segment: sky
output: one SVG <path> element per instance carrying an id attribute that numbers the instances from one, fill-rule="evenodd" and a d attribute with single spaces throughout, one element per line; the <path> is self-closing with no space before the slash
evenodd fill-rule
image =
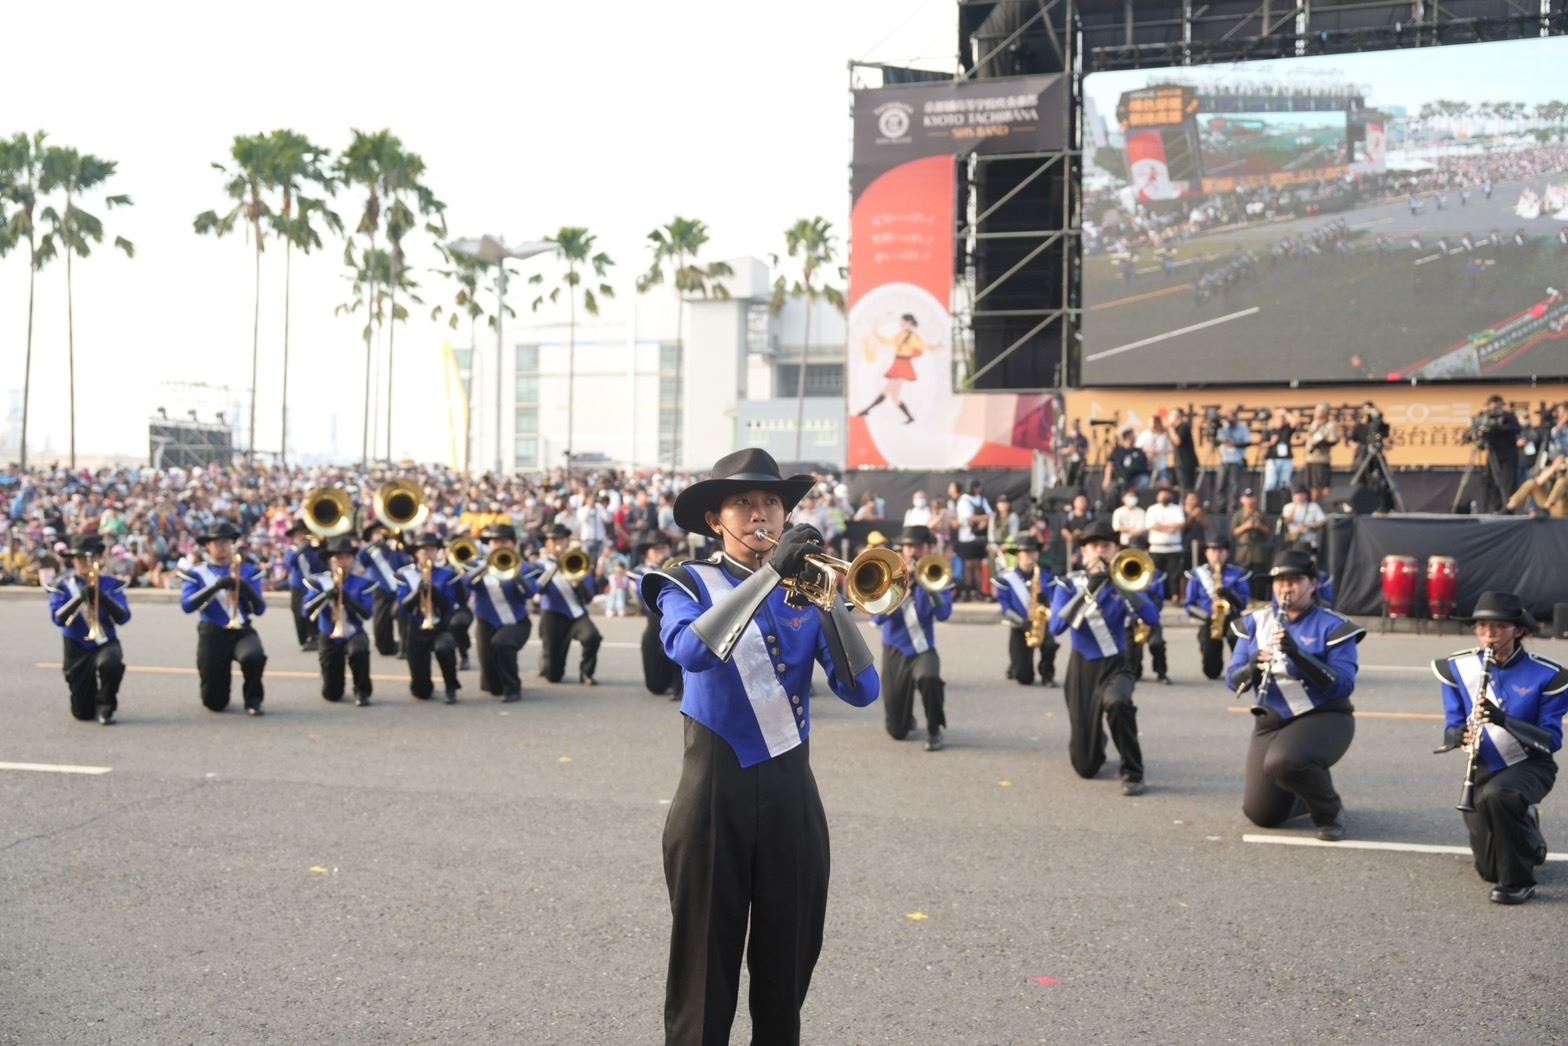
<path id="1" fill-rule="evenodd" d="M 53 141 L 119 162 L 106 191 L 131 195 L 134 206 L 106 212 L 91 198 L 82 204 L 137 247 L 133 261 L 103 246 L 73 264 L 79 455 L 145 454 L 146 420 L 161 405 L 175 408 L 164 381 L 228 386 L 238 402 L 250 389 L 254 255 L 244 238 L 195 236 L 193 216 L 225 203 L 214 161 L 226 161 L 233 136 L 289 127 L 336 151 L 348 143 L 351 129 L 390 129 L 426 161 L 428 186 L 445 202 L 451 237 L 492 233 L 514 243 L 541 238 L 563 225 L 587 226 L 616 263 L 611 279 L 625 299 L 649 262 L 646 232 L 679 214 L 708 222 L 713 258 L 782 252 L 783 230 L 797 218 L 822 215 L 847 232 L 849 131 L 848 61 L 858 59 L 952 70 L 957 6 L 950 0 L 796 0 L 789 4 L 729 0 L 338 4 L 285 0 L 261 6 L 173 2 L 143 8 L 90 0 L 69 7 L 26 3 L 7 13 L 8 57 L 0 66 L 0 135 L 44 129 Z M 333 313 L 350 296 L 339 245 L 293 262 L 290 394 L 290 452 L 358 458 L 364 386 L 362 323 Z M 441 387 L 440 345 L 467 340 L 428 320 L 429 305 L 450 300 L 455 288 L 422 271 L 426 302 L 396 334 L 393 454 L 428 460 L 447 458 L 446 411 L 429 393 Z M 64 454 L 68 437 L 65 265 L 56 261 L 37 276 L 29 455 L 37 462 Z M 281 396 L 282 251 L 268 248 L 263 260 L 256 446 L 277 447 Z M 0 259 L 0 392 L 21 388 L 27 315 L 26 251 Z M 337 204 L 346 221 L 356 221 L 363 199 L 345 194 Z M 436 265 L 433 251 L 410 249 L 411 265 Z M 529 295 L 517 290 L 509 302 L 526 315 Z M 62 75 L 61 40 L 69 50 L 69 72 Z M 554 275 L 546 262 L 522 265 Z"/>

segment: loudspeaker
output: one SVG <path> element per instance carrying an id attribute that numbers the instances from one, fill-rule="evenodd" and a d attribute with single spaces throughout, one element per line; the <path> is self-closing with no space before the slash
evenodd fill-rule
<path id="1" fill-rule="evenodd" d="M 1263 507 L 1264 514 L 1271 517 L 1276 517 L 1280 515 L 1284 505 L 1290 501 L 1290 491 L 1285 488 L 1275 488 L 1264 492 Z"/>
<path id="2" fill-rule="evenodd" d="M 1562 639 L 1568 639 L 1568 603 L 1560 602 L 1553 605 L 1552 633 L 1555 638 Z"/>

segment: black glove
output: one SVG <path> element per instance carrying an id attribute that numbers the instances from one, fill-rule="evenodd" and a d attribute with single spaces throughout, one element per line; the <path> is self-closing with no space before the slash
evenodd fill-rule
<path id="1" fill-rule="evenodd" d="M 1461 726 L 1445 728 L 1443 746 L 1434 750 L 1434 754 L 1441 754 L 1462 747 L 1465 728 Z"/>
<path id="2" fill-rule="evenodd" d="M 1049 607 L 1052 601 L 1048 593 L 1043 590 L 1035 596 L 1035 602 L 1039 605 Z"/>
<path id="3" fill-rule="evenodd" d="M 1259 690 L 1262 682 L 1263 670 L 1254 660 L 1250 665 L 1248 670 L 1242 678 L 1242 685 L 1237 692 L 1244 692 L 1250 690 Z"/>
<path id="4" fill-rule="evenodd" d="M 128 608 L 122 608 L 115 600 L 104 598 L 101 603 L 102 608 L 112 622 L 118 625 L 123 625 L 130 619 L 130 613 Z"/>
<path id="5" fill-rule="evenodd" d="M 809 523 L 788 527 L 780 537 L 777 547 L 769 563 L 781 577 L 787 579 L 798 578 L 807 565 L 804 558 L 809 554 L 820 554 L 824 551 L 822 534 Z"/>
<path id="6" fill-rule="evenodd" d="M 1507 717 L 1502 707 L 1487 697 L 1482 703 L 1482 716 L 1489 722 L 1500 727 L 1506 726 Z"/>
<path id="7" fill-rule="evenodd" d="M 1109 574 L 1104 571 L 1090 574 L 1090 578 L 1087 585 L 1087 591 L 1091 594 L 1096 594 L 1106 583 L 1109 579 Z"/>
<path id="8" fill-rule="evenodd" d="M 1300 653 L 1300 648 L 1293 636 L 1289 633 L 1287 629 L 1281 628 L 1278 633 L 1278 645 L 1282 653 L 1289 657 Z"/>
<path id="9" fill-rule="evenodd" d="M 239 601 L 242 607 L 252 613 L 259 613 L 264 605 L 264 601 L 259 593 L 250 585 L 241 583 L 238 589 Z"/>

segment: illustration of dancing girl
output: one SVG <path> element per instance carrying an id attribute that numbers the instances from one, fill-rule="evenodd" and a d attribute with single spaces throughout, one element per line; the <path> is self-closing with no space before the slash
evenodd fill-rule
<path id="1" fill-rule="evenodd" d="M 906 313 L 900 317 L 900 331 L 890 339 L 875 332 L 864 340 L 863 345 L 868 362 L 874 359 L 879 344 L 890 347 L 895 351 L 892 365 L 885 373 L 886 383 L 877 398 L 857 415 L 863 417 L 868 416 L 873 409 L 889 397 L 904 415 L 908 425 L 915 420 L 901 398 L 904 382 L 919 380 L 911 362 L 924 353 L 938 350 L 943 346 L 925 342 L 917 332 L 918 323 L 912 314 Z"/>

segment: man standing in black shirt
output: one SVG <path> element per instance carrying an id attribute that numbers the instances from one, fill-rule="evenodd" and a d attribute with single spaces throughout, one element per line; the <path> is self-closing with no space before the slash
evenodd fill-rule
<path id="1" fill-rule="evenodd" d="M 1484 445 L 1487 453 L 1486 482 L 1484 493 L 1484 511 L 1491 513 L 1501 511 L 1516 488 L 1519 468 L 1519 440 L 1521 425 L 1516 415 L 1507 408 L 1502 395 L 1494 394 L 1487 399 L 1485 411 L 1476 418 L 1472 426 L 1471 437 L 1478 444 Z"/>
<path id="2" fill-rule="evenodd" d="M 1197 450 L 1192 431 L 1191 419 L 1184 410 L 1178 408 L 1174 411 L 1172 424 L 1170 428 L 1171 441 L 1175 450 L 1175 460 L 1178 483 L 1183 491 L 1195 491 L 1199 466 Z"/>
<path id="3" fill-rule="evenodd" d="M 1143 450 L 1136 446 L 1136 431 L 1127 427 L 1120 434 L 1120 445 L 1113 450 L 1106 464 L 1102 489 L 1106 492 L 1109 504 L 1114 504 L 1116 493 L 1128 490 L 1141 490 L 1148 487 L 1150 480 L 1150 464 Z"/>

